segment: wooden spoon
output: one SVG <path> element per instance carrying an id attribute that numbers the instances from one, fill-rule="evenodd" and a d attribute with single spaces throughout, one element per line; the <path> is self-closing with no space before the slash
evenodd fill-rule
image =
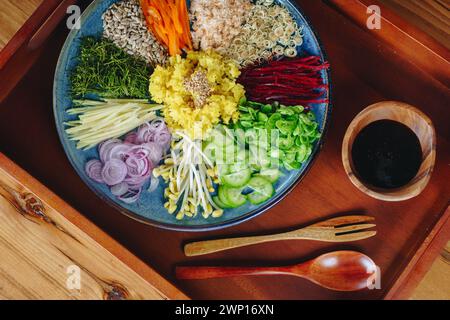
<path id="1" fill-rule="evenodd" d="M 245 275 L 292 275 L 307 279 L 321 286 L 332 290 L 341 291 L 356 291 L 366 288 L 372 283 L 375 278 L 377 270 L 375 263 L 368 257 L 361 253 L 353 251 L 335 251 L 320 256 L 312 260 L 297 265 L 276 267 L 176 267 L 176 277 L 179 279 L 203 279 L 220 278 Z"/>

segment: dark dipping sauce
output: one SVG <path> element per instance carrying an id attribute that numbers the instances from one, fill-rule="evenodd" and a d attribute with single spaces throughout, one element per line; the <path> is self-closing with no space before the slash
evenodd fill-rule
<path id="1" fill-rule="evenodd" d="M 402 123 L 390 120 L 378 120 L 365 127 L 357 136 L 352 147 L 352 158 L 355 170 L 361 179 L 373 186 L 385 189 L 391 189 L 404 186 L 416 176 L 422 162 L 422 152 L 420 142 L 415 133 L 408 127 Z"/>

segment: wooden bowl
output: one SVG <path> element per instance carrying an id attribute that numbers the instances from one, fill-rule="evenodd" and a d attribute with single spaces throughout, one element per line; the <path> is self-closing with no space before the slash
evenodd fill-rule
<path id="1" fill-rule="evenodd" d="M 343 141 L 342 152 L 342 159 L 345 171 L 354 185 L 363 192 L 374 198 L 386 201 L 403 201 L 414 197 L 420 194 L 426 186 L 431 176 L 435 162 L 436 150 L 436 138 L 434 126 L 431 121 L 426 115 L 416 108 L 405 103 L 392 101 L 386 101 L 371 105 L 357 115 L 348 128 Z M 402 123 L 410 128 L 417 136 L 420 142 L 423 156 L 422 163 L 417 174 L 407 185 L 394 189 L 384 189 L 373 186 L 363 181 L 355 170 L 352 159 L 352 146 L 355 139 L 361 130 L 371 123 L 379 120 L 393 120 Z"/>

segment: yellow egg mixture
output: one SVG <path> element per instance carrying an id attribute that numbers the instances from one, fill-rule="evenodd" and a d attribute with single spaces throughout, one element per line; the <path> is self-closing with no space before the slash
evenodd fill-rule
<path id="1" fill-rule="evenodd" d="M 186 59 L 179 56 L 171 57 L 166 67 L 157 66 L 150 79 L 150 93 L 153 100 L 164 105 L 163 111 L 165 119 L 171 131 L 182 130 L 192 138 L 199 139 L 204 138 L 210 129 L 220 122 L 227 124 L 238 120 L 239 113 L 238 108 L 238 103 L 245 94 L 244 86 L 235 83 L 240 74 L 239 67 L 234 61 L 227 59 L 212 51 L 188 52 Z"/>

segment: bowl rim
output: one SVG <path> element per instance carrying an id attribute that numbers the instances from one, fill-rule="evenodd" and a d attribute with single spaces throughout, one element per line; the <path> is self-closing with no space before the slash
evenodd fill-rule
<path id="1" fill-rule="evenodd" d="M 218 230 L 234 226 L 240 224 L 256 217 L 266 212 L 275 206 L 293 191 L 294 189 L 308 173 L 313 165 L 325 142 L 330 122 L 333 107 L 332 100 L 332 85 L 331 74 L 332 68 L 331 66 L 325 71 L 328 84 L 326 111 L 324 115 L 323 126 L 321 137 L 315 146 L 309 159 L 305 164 L 305 168 L 302 173 L 298 176 L 284 192 L 273 197 L 270 202 L 260 207 L 232 219 L 223 222 L 200 225 L 178 225 L 171 223 L 163 222 L 144 217 L 127 209 L 112 201 L 105 195 L 94 188 L 83 176 L 71 156 L 71 153 L 68 147 L 64 142 L 63 135 L 65 132 L 63 125 L 58 116 L 57 107 L 56 94 L 58 86 L 56 80 L 58 76 L 58 72 L 62 69 L 62 65 L 64 58 L 64 54 L 79 30 L 72 29 L 69 33 L 62 48 L 55 68 L 53 94 L 53 111 L 59 138 L 68 159 L 75 171 L 86 186 L 97 196 L 110 206 L 114 208 L 120 213 L 138 222 L 151 226 L 167 230 L 186 232 L 201 232 Z M 284 0 L 290 3 L 305 21 L 313 36 L 315 45 L 319 48 L 320 54 L 324 61 L 328 61 L 328 55 L 327 55 L 322 42 L 310 21 L 296 1 L 290 0 Z M 95 9 L 102 0 L 94 0 L 86 8 L 82 14 L 80 20 L 81 21 Z"/>
<path id="2" fill-rule="evenodd" d="M 404 102 L 390 100 L 375 103 L 367 107 L 357 114 L 347 128 L 343 141 L 341 155 L 344 169 L 348 177 L 354 186 L 367 195 L 379 200 L 395 202 L 407 200 L 417 196 L 425 189 L 431 177 L 434 168 L 436 155 L 436 132 L 433 124 L 430 118 L 418 108 Z M 430 152 L 427 156 L 431 157 L 431 163 L 423 173 L 424 178 L 413 182 L 418 176 L 419 172 L 411 181 L 402 187 L 391 189 L 386 189 L 375 187 L 365 182 L 359 178 L 353 167 L 351 156 L 351 151 L 350 138 L 355 135 L 356 126 L 365 116 L 378 109 L 386 108 L 389 107 L 401 108 L 413 112 L 428 125 L 432 133 L 429 139 L 431 139 L 431 148 Z M 406 190 L 410 188 L 410 192 L 398 193 Z M 422 160 L 421 167 L 424 163 L 425 156 Z M 361 131 L 365 127 L 361 127 L 357 133 Z M 390 118 L 386 117 L 385 120 L 393 120 Z"/>

